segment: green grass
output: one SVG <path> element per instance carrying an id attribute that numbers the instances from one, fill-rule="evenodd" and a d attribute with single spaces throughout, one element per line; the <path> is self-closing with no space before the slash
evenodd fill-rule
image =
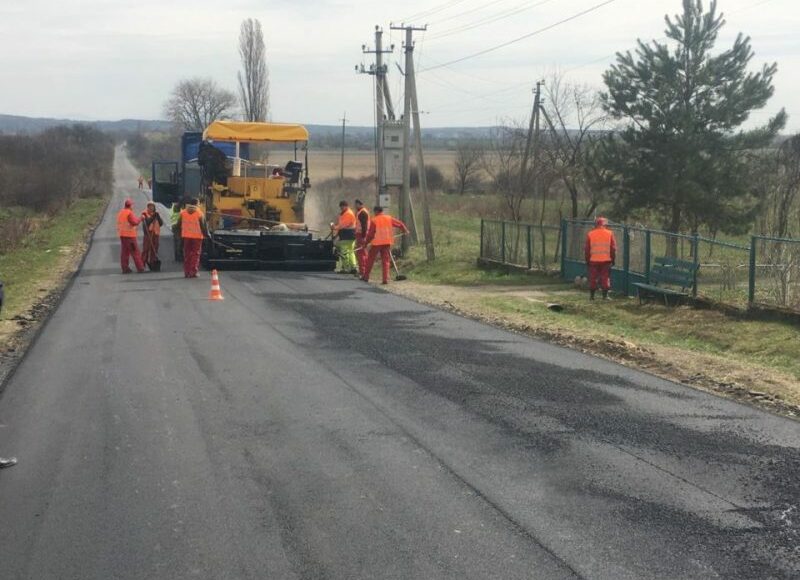
<path id="1" fill-rule="evenodd" d="M 480 293 L 480 307 L 484 312 L 521 316 L 541 325 L 594 337 L 621 338 L 640 345 L 660 345 L 722 356 L 779 370 L 800 379 L 800 328 L 789 323 L 735 319 L 721 312 L 688 308 L 667 308 L 657 305 L 640 306 L 635 299 L 619 299 L 606 303 L 589 303 L 586 293 L 554 277 L 543 274 L 506 273 L 478 268 L 476 262 L 479 252 L 480 219 L 451 213 L 432 212 L 437 259 L 432 263 L 426 263 L 424 244 L 413 248 L 401 264 L 410 279 L 420 283 L 452 285 L 461 287 L 497 285 L 497 294 Z M 506 295 L 501 291 L 508 286 L 528 287 L 540 294 L 542 302 L 533 302 L 523 297 Z M 564 313 L 555 313 L 547 309 L 545 302 L 557 302 L 565 306 Z"/>
<path id="2" fill-rule="evenodd" d="M 87 229 L 96 222 L 105 205 L 105 200 L 97 198 L 78 199 L 62 213 L 46 221 L 42 227 L 30 235 L 16 248 L 0 256 L 0 276 L 5 286 L 5 302 L 2 317 L 9 318 L 20 313 L 30 305 L 31 301 L 37 294 L 43 280 L 47 279 L 64 258 L 62 248 L 70 247 L 81 241 Z M 3 217 L 7 219 L 15 219 L 7 211 Z"/>

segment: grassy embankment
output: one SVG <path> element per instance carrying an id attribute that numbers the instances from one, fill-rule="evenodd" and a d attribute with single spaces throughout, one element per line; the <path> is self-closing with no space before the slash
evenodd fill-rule
<path id="1" fill-rule="evenodd" d="M 0 255 L 0 278 L 4 282 L 6 300 L 1 317 L 7 320 L 28 310 L 45 291 L 49 291 L 56 287 L 68 267 L 76 258 L 88 229 L 97 222 L 105 205 L 105 200 L 100 198 L 77 199 L 66 209 L 54 217 L 38 217 L 28 209 L 3 210 L 0 214 L 0 228 L 4 221 L 32 216 L 36 223 L 35 229 L 15 244 L 15 248 Z"/>
<path id="2" fill-rule="evenodd" d="M 763 391 L 795 405 L 800 405 L 800 328 L 787 322 L 737 319 L 716 311 L 687 308 L 668 308 L 653 304 L 640 306 L 635 299 L 619 298 L 609 302 L 589 303 L 586 292 L 546 274 L 506 273 L 478 268 L 480 220 L 453 210 L 452 199 L 436 205 L 449 207 L 447 212 L 433 211 L 433 219 L 437 258 L 434 264 L 427 264 L 423 245 L 413 248 L 402 264 L 411 281 L 405 289 L 397 283 L 396 290 L 433 303 L 445 304 L 468 314 L 547 337 L 556 336 L 559 342 L 626 361 L 666 376 L 700 384 L 733 385 L 740 389 Z M 549 302 L 563 305 L 562 313 L 548 310 Z M 619 357 L 619 346 L 630 351 Z M 603 343 L 615 345 L 611 350 Z"/>

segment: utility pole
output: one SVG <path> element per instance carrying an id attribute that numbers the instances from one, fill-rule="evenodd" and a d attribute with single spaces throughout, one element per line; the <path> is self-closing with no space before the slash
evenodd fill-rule
<path id="1" fill-rule="evenodd" d="M 375 54 L 375 64 L 367 68 L 363 65 L 356 67 L 356 71 L 362 74 L 369 74 L 375 77 L 375 85 L 376 159 L 376 175 L 377 181 L 376 204 L 380 203 L 381 194 L 386 192 L 384 149 L 383 123 L 386 118 L 393 120 L 395 115 L 386 77 L 388 68 L 383 62 L 383 55 L 391 53 L 394 48 L 393 44 L 388 51 L 383 49 L 382 38 L 383 31 L 379 26 L 375 26 L 375 50 L 368 50 L 366 45 L 362 45 L 362 54 Z"/>
<path id="2" fill-rule="evenodd" d="M 345 112 L 342 119 L 341 150 L 340 178 L 340 185 L 343 185 L 344 175 L 344 166 L 345 148 L 346 126 L 346 112 Z"/>
<path id="3" fill-rule="evenodd" d="M 519 181 L 520 193 L 522 193 L 527 185 L 527 174 L 528 162 L 532 147 L 534 150 L 534 165 L 535 171 L 539 172 L 539 137 L 540 123 L 539 118 L 541 107 L 541 87 L 544 81 L 537 81 L 534 91 L 534 101 L 528 130 L 526 140 L 525 149 L 521 163 Z M 534 187 L 534 192 L 536 195 L 536 187 Z M 539 183 L 537 178 L 535 183 Z"/>
<path id="4" fill-rule="evenodd" d="M 423 216 L 423 227 L 425 239 L 426 253 L 426 257 L 427 261 L 431 262 L 435 260 L 435 253 L 429 205 L 427 181 L 427 177 L 425 168 L 421 134 L 420 113 L 416 88 L 415 71 L 413 61 L 413 53 L 411 53 L 411 67 L 406 69 L 406 75 L 410 76 L 412 92 L 411 99 L 412 116 L 414 125 L 415 135 L 415 142 L 419 184 L 422 204 Z"/>
<path id="5" fill-rule="evenodd" d="M 403 143 L 403 172 L 404 176 L 402 190 L 399 202 L 400 219 L 406 223 L 410 230 L 411 234 L 402 238 L 401 248 L 404 254 L 407 250 L 411 243 L 418 243 L 418 238 L 411 200 L 410 183 L 410 147 L 412 112 L 412 97 L 415 91 L 415 85 L 413 55 L 413 31 L 425 31 L 427 27 L 418 27 L 402 25 L 390 27 L 394 30 L 401 30 L 405 31 L 404 51 L 405 55 L 405 77 L 403 131 L 404 138 Z M 417 168 L 420 176 L 424 170 L 423 166 Z"/>

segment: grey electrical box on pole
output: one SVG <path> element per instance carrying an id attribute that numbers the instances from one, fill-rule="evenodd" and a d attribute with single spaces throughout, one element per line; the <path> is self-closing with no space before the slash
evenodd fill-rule
<path id="1" fill-rule="evenodd" d="M 382 142 L 384 175 L 384 184 L 387 186 L 402 186 L 404 181 L 403 170 L 404 127 L 402 121 L 394 121 L 384 120 L 382 126 L 383 144 Z"/>

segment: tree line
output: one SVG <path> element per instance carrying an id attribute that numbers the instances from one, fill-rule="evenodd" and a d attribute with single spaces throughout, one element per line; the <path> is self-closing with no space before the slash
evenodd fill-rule
<path id="1" fill-rule="evenodd" d="M 526 144 L 530 144 L 530 130 L 518 122 L 505 122 L 490 139 L 460 142 L 454 165 L 454 188 L 461 193 L 481 188 L 481 182 L 489 180 L 489 188 L 500 194 L 510 219 L 540 221 L 557 213 L 558 217 L 590 217 L 601 207 L 614 219 L 650 222 L 665 230 L 737 234 L 753 230 L 781 237 L 800 234 L 800 135 L 780 137 L 788 117 L 783 109 L 759 127 L 743 128 L 753 112 L 766 106 L 774 92 L 775 62 L 751 71 L 754 54 L 749 38 L 739 33 L 731 47 L 714 51 L 724 19 L 713 0 L 706 11 L 701 0 L 683 0 L 682 14 L 665 18 L 667 41 L 638 42 L 635 50 L 617 54 L 616 62 L 604 73 L 605 90 L 598 92 L 553 74 L 544 84 L 538 164 L 526 160 Z"/>

